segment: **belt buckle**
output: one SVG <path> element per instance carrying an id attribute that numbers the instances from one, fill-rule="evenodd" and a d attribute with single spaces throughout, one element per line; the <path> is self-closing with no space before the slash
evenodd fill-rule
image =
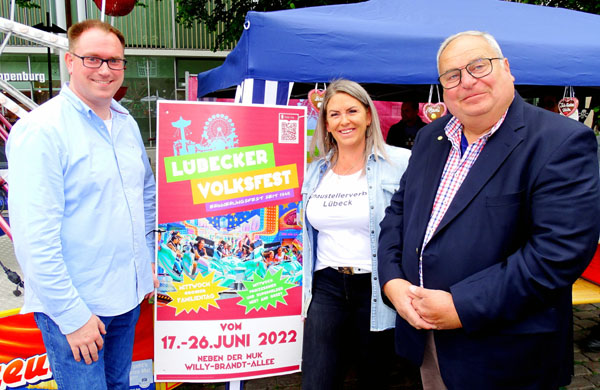
<path id="1" fill-rule="evenodd" d="M 345 274 L 348 275 L 352 275 L 354 274 L 354 270 L 353 267 L 338 267 L 337 269 L 339 273 Z"/>

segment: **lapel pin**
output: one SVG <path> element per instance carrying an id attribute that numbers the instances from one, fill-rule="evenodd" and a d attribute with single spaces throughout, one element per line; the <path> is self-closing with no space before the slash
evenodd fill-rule
<path id="1" fill-rule="evenodd" d="M 439 141 L 443 140 L 443 136 L 438 136 L 437 139 Z"/>

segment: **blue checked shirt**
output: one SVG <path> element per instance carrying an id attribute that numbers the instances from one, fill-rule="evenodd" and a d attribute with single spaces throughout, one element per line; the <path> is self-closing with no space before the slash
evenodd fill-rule
<path id="1" fill-rule="evenodd" d="M 451 149 L 447 159 L 436 195 L 430 218 L 427 227 L 419 261 L 419 268 L 420 286 L 423 288 L 422 253 L 444 216 L 458 190 L 483 149 L 487 141 L 498 129 L 502 124 L 508 111 L 508 109 L 496 124 L 486 133 L 477 139 L 478 140 L 467 147 L 463 154 L 461 151 L 461 136 L 464 127 L 457 117 L 452 117 L 445 127 L 445 132 L 451 144 Z"/>

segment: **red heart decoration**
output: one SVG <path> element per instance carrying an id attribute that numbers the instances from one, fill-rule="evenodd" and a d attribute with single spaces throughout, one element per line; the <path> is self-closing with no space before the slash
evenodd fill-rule
<path id="1" fill-rule="evenodd" d="M 137 0 L 106 0 L 105 9 L 105 14 L 111 16 L 124 16 L 130 13 L 133 9 Z M 102 8 L 102 0 L 94 0 L 94 2 L 101 11 Z"/>
<path id="2" fill-rule="evenodd" d="M 308 98 L 310 103 L 317 112 L 319 111 L 324 98 L 325 91 L 324 90 L 312 89 L 308 94 Z"/>
<path id="3" fill-rule="evenodd" d="M 447 109 L 444 103 L 440 102 L 441 103 L 428 103 L 424 104 L 422 109 L 424 115 L 424 119 L 428 124 L 435 120 L 445 115 L 447 110 Z"/>
<path id="4" fill-rule="evenodd" d="M 559 113 L 563 115 L 568 117 L 574 113 L 577 110 L 579 102 L 577 98 L 573 97 L 565 97 L 558 102 L 558 105 Z"/>

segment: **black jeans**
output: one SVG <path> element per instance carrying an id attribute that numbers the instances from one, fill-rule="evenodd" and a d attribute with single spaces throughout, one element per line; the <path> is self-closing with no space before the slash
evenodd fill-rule
<path id="1" fill-rule="evenodd" d="M 342 274 L 330 267 L 313 273 L 313 295 L 304 328 L 302 373 L 302 388 L 306 390 L 330 390 L 343 388 L 347 371 L 352 365 L 356 370 L 359 389 L 383 389 L 387 387 L 390 370 L 394 355 L 394 339 L 393 330 L 378 332 L 370 332 L 371 292 L 371 274 L 360 274 L 350 275 Z"/>

